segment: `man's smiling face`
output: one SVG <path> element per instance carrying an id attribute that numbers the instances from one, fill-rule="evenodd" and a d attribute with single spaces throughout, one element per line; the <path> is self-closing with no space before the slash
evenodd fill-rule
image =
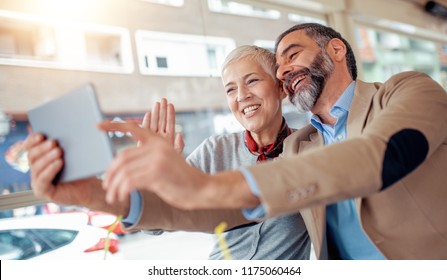
<path id="1" fill-rule="evenodd" d="M 277 67 L 277 78 L 283 82 L 285 92 L 289 95 L 290 101 L 296 106 L 299 111 L 304 112 L 310 111 L 313 107 L 322 93 L 326 82 L 334 69 L 334 65 L 331 59 L 328 55 L 325 50 L 321 50 L 314 40 L 307 36 L 303 30 L 298 30 L 290 33 L 283 38 L 278 45 L 276 53 Z"/>

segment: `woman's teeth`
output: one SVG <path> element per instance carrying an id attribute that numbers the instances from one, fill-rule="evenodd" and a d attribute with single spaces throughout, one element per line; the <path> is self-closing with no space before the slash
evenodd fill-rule
<path id="1" fill-rule="evenodd" d="M 243 109 L 243 113 L 246 114 L 255 110 L 259 108 L 261 106 L 259 105 L 251 105 L 253 106 L 249 106 Z"/>

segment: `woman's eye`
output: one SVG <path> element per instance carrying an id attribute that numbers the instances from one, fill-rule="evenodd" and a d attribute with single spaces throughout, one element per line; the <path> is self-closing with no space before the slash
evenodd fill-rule
<path id="1" fill-rule="evenodd" d="M 228 94 L 226 95 L 229 95 L 233 93 L 234 91 L 234 90 L 232 87 L 231 89 L 227 89 L 226 93 Z"/>
<path id="2" fill-rule="evenodd" d="M 248 81 L 248 85 L 249 84 L 259 81 L 259 79 L 251 79 Z"/>

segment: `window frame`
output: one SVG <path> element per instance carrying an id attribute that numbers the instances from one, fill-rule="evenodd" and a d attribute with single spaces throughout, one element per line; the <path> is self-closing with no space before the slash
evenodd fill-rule
<path id="1" fill-rule="evenodd" d="M 134 72 L 133 56 L 132 51 L 129 30 L 126 28 L 113 26 L 64 21 L 59 19 L 43 17 L 29 14 L 10 11 L 0 9 L 0 19 L 11 24 L 15 22 L 19 24 L 23 28 L 27 28 L 32 31 L 47 31 L 55 41 L 48 47 L 54 58 L 52 60 L 50 54 L 47 56 L 32 54 L 26 57 L 16 54 L 0 53 L 0 65 L 22 66 L 54 69 L 73 70 L 112 73 L 124 73 L 128 74 Z M 116 37 L 119 41 L 119 50 L 118 54 L 121 65 L 112 65 L 105 63 L 99 63 L 88 61 L 88 50 L 89 46 L 88 42 L 92 42 L 90 38 L 94 38 L 95 34 L 100 40 L 99 36 L 110 37 Z M 75 36 L 68 37 L 78 37 L 78 40 L 74 39 L 75 42 L 86 49 L 83 57 L 81 52 L 78 54 L 81 61 L 74 59 L 66 61 L 60 57 L 69 57 L 69 55 L 64 56 L 59 53 L 69 52 L 67 45 L 61 47 L 59 41 L 64 41 L 59 38 L 60 34 L 68 33 Z M 30 40 L 31 47 L 36 49 L 38 44 Z"/>

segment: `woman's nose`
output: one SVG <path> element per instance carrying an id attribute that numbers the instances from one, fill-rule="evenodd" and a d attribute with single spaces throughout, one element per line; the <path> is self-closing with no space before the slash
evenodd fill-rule
<path id="1" fill-rule="evenodd" d="M 242 87 L 240 88 L 239 88 L 238 92 L 237 101 L 240 102 L 246 99 L 250 96 L 250 93 L 246 88 Z"/>

